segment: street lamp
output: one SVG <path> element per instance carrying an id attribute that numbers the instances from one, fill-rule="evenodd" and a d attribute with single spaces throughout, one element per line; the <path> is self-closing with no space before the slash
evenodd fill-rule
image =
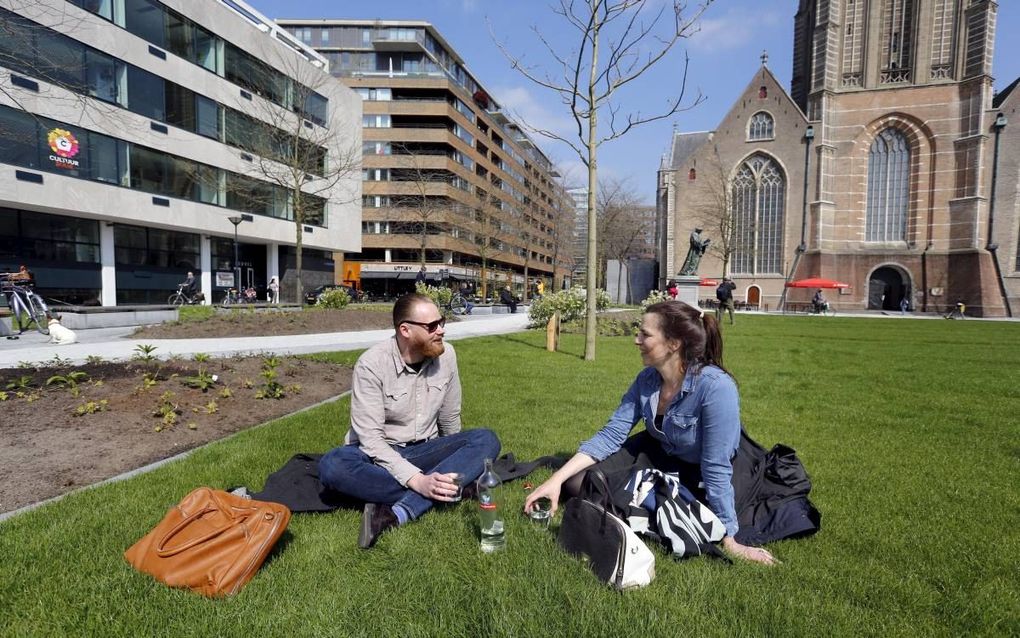
<path id="1" fill-rule="evenodd" d="M 240 276 L 239 255 L 238 232 L 238 226 L 245 220 L 240 216 L 232 216 L 227 219 L 234 225 L 234 257 L 233 262 L 235 277 L 235 283 L 234 285 L 240 295 Z"/>
<path id="2" fill-rule="evenodd" d="M 994 227 L 994 221 L 998 175 L 998 166 L 1000 146 L 1000 139 L 1002 131 L 1007 126 L 1007 119 L 1004 113 L 999 112 L 993 124 L 995 136 L 989 204 L 987 239 L 986 249 L 991 253 L 1001 296 L 1002 296 L 1007 317 L 1012 317 L 1012 312 L 1004 282 L 1002 276 L 997 253 L 998 246 L 993 237 Z"/>

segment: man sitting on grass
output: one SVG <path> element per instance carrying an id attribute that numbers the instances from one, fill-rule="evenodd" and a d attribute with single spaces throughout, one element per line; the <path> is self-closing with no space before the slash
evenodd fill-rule
<path id="1" fill-rule="evenodd" d="M 357 360 L 352 377 L 351 424 L 343 445 L 329 452 L 320 460 L 320 479 L 324 485 L 365 502 L 358 543 L 363 550 L 372 547 L 382 532 L 422 516 L 437 502 L 454 502 L 459 491 L 453 475 L 459 475 L 461 485 L 468 485 L 482 473 L 484 458 L 496 459 L 501 446 L 495 434 L 488 429 L 461 430 L 461 389 L 455 351 L 443 341 L 445 320 L 429 296 L 411 293 L 398 299 L 393 308 L 394 337 L 370 348 Z"/>

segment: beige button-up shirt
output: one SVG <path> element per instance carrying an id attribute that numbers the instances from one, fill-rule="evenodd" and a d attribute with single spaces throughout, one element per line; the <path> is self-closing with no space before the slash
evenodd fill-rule
<path id="1" fill-rule="evenodd" d="M 457 433 L 461 430 L 461 389 L 454 347 L 447 343 L 443 354 L 434 359 L 426 360 L 418 372 L 403 362 L 395 336 L 372 347 L 362 354 L 355 366 L 352 379 L 351 428 L 346 434 L 345 443 L 357 445 L 379 465 L 387 470 L 402 485 L 422 470 L 403 458 L 393 447 Z"/>

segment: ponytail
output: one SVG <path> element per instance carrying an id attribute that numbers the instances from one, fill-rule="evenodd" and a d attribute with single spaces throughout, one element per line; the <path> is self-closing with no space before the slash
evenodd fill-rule
<path id="1" fill-rule="evenodd" d="M 702 364 L 707 365 L 713 365 L 719 368 L 732 377 L 733 375 L 724 367 L 723 360 L 723 342 L 719 323 L 716 317 L 712 315 L 707 314 L 702 317 L 706 338 Z"/>
<path id="2" fill-rule="evenodd" d="M 718 320 L 714 316 L 680 301 L 664 301 L 649 306 L 645 312 L 657 314 L 660 318 L 660 325 L 666 337 L 678 340 L 683 344 L 682 357 L 685 369 L 695 370 L 705 365 L 714 365 L 730 376 L 734 376 L 723 366 L 723 342 Z"/>

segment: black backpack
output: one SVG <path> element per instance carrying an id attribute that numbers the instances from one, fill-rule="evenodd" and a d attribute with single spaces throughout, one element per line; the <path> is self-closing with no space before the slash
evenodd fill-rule
<path id="1" fill-rule="evenodd" d="M 727 301 L 731 296 L 731 289 L 727 283 L 723 281 L 717 288 L 716 292 L 717 300 L 722 301 Z"/>

